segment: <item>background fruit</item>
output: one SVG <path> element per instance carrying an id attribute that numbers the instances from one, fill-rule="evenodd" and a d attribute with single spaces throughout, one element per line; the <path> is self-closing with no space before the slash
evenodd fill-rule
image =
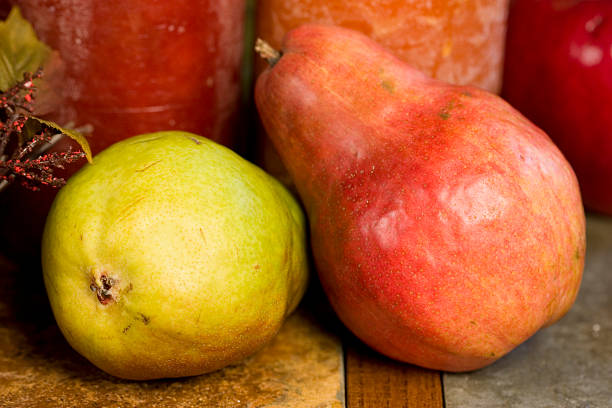
<path id="1" fill-rule="evenodd" d="M 287 34 L 280 58 L 257 79 L 255 96 L 263 124 L 283 159 L 303 201 L 309 217 L 313 252 L 321 282 L 336 312 L 349 329 L 370 346 L 393 358 L 444 371 L 473 370 L 494 362 L 540 329 L 562 317 L 574 302 L 581 280 L 585 249 L 585 220 L 576 178 L 569 164 L 548 137 L 500 98 L 473 87 L 453 86 L 430 78 L 406 64 L 358 32 L 337 27 L 305 25 Z"/>
<path id="2" fill-rule="evenodd" d="M 612 215 L 612 2 L 605 0 L 574 1 L 560 0 L 516 0 L 511 8 L 509 19 L 503 95 L 507 100 L 549 134 L 573 166 L 579 180 L 585 204 L 589 208 Z"/>
<path id="3" fill-rule="evenodd" d="M 214 370 L 244 358 L 264 345 L 274 336 L 284 319 L 297 305 L 304 291 L 307 278 L 304 217 L 293 197 L 275 180 L 231 151 L 204 138 L 181 132 L 161 132 L 128 139 L 111 146 L 71 178 L 55 200 L 47 221 L 43 238 L 42 255 L 45 284 L 57 323 L 70 344 L 98 367 L 120 378 L 145 379 L 194 375 Z"/>

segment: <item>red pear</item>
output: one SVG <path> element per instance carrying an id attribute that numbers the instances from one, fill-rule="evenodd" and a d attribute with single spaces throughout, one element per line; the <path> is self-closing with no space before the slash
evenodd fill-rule
<path id="1" fill-rule="evenodd" d="M 452 371 L 474 370 L 494 362 L 540 329 L 560 319 L 573 304 L 581 281 L 585 249 L 585 218 L 577 182 L 571 167 L 549 138 L 499 97 L 473 87 L 455 86 L 429 78 L 406 64 L 368 38 L 352 30 L 329 26 L 305 25 L 288 33 L 279 54 L 261 44 L 259 50 L 272 64 L 257 80 L 255 98 L 265 127 L 295 183 L 309 216 L 313 253 L 321 282 L 336 312 L 349 329 L 370 346 L 389 357 L 431 368 Z"/>

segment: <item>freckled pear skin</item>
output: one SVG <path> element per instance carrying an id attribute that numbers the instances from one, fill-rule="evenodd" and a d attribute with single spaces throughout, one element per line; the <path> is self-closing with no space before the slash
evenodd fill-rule
<path id="1" fill-rule="evenodd" d="M 56 197 L 46 223 L 42 245 L 43 274 L 51 306 L 58 325 L 71 346 L 101 369 L 117 377 L 139 380 L 197 375 L 237 362 L 261 348 L 274 337 L 287 315 L 293 311 L 303 295 L 307 280 L 307 267 L 305 217 L 296 201 L 279 182 L 230 150 L 207 139 L 184 132 L 160 132 L 130 138 L 115 144 L 97 155 L 92 163 L 72 176 Z"/>
<path id="2" fill-rule="evenodd" d="M 351 331 L 373 348 L 392 358 L 445 371 L 470 371 L 494 362 L 540 329 L 560 319 L 573 304 L 580 285 L 585 255 L 585 218 L 576 178 L 566 160 L 546 135 L 498 97 L 473 87 L 454 86 L 428 78 L 399 60 L 365 36 L 347 29 L 307 24 L 286 34 L 279 59 L 268 56 L 273 64 L 257 79 L 255 97 L 263 124 L 288 169 L 309 216 L 313 254 L 321 282 L 337 314 Z"/>

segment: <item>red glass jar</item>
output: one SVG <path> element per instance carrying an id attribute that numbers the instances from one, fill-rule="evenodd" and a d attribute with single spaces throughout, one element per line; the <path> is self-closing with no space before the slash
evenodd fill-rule
<path id="1" fill-rule="evenodd" d="M 140 133 L 174 129 L 194 132 L 233 148 L 237 143 L 237 129 L 240 99 L 240 73 L 243 45 L 246 0 L 0 0 L 20 6 L 24 18 L 31 22 L 40 39 L 59 53 L 59 59 L 46 77 L 52 91 L 46 93 L 45 116 L 63 125 L 87 126 L 94 130 L 88 138 L 94 154 L 115 142 Z M 16 185 L 0 194 L 0 238 L 12 252 L 37 251 L 43 223 L 56 191 L 29 192 Z"/>
<path id="2" fill-rule="evenodd" d="M 235 142 L 235 127 L 240 95 L 240 65 L 243 48 L 245 0 L 34 0 L 12 0 L 22 8 L 23 14 L 34 26 L 41 39 L 61 55 L 64 71 L 60 92 L 65 101 L 55 113 L 60 119 L 72 121 L 78 125 L 93 125 L 92 150 L 97 152 L 114 142 L 139 133 L 170 129 L 188 130 L 230 146 Z"/>

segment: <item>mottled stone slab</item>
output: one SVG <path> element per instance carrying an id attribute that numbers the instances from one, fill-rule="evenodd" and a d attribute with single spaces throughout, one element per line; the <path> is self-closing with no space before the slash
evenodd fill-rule
<path id="1" fill-rule="evenodd" d="M 71 349 L 62 336 L 52 317 L 38 271 L 17 270 L 0 261 L 0 404 L 1 408 L 104 407 L 221 407 L 344 407 L 343 359 L 340 340 L 322 321 L 315 319 L 316 299 L 291 316 L 271 344 L 244 362 L 207 375 L 182 379 L 136 382 L 119 380 L 100 371 Z"/>
<path id="2" fill-rule="evenodd" d="M 495 364 L 479 371 L 467 374 L 444 374 L 444 385 L 446 408 L 502 408 L 526 407 L 533 408 L 612 408 L 612 218 L 590 215 L 587 220 L 587 257 L 582 286 L 576 303 L 564 318 L 554 325 L 539 332 L 532 338 Z"/>

